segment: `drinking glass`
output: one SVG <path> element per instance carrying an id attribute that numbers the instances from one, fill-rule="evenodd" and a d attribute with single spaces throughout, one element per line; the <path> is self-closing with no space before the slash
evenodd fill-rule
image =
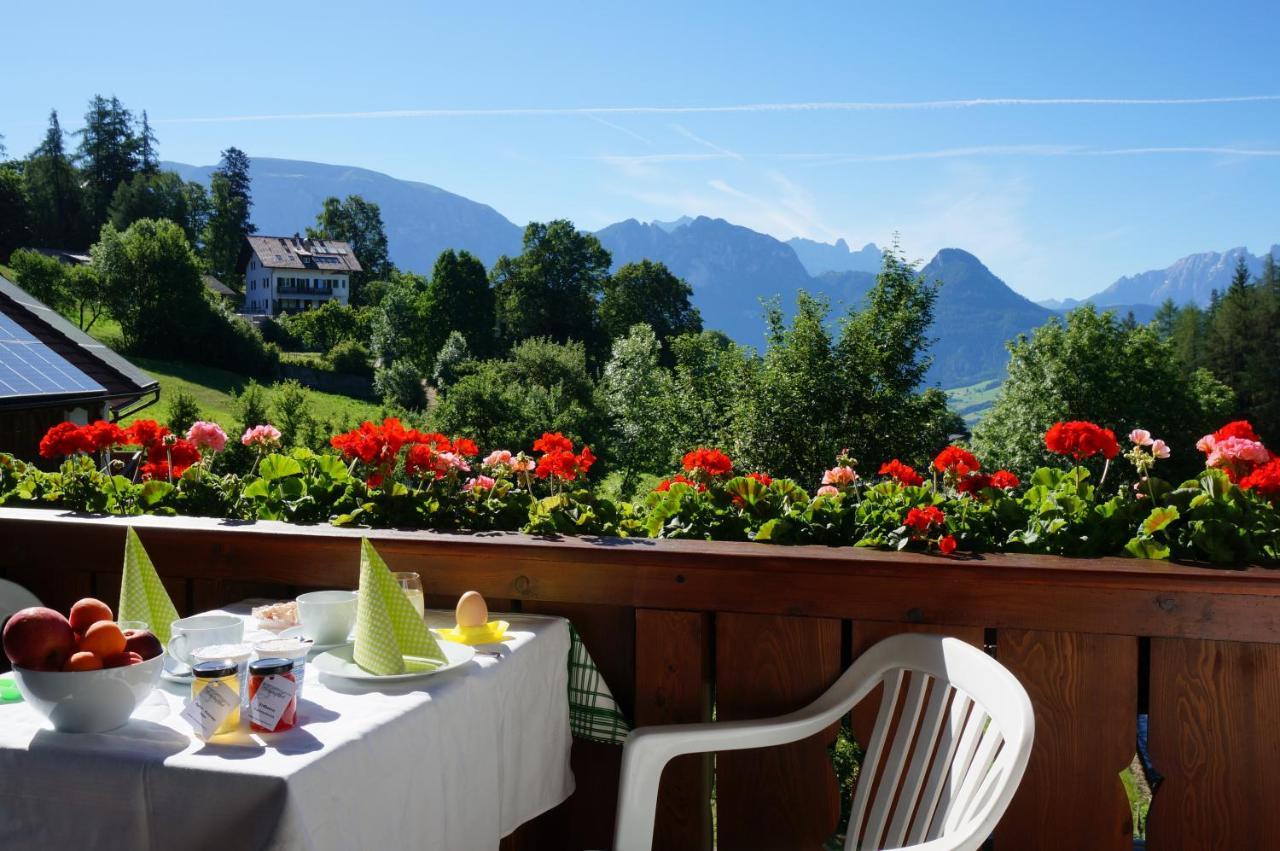
<path id="1" fill-rule="evenodd" d="M 420 617 L 425 617 L 425 598 L 420 576 L 417 572 L 399 572 L 392 574 L 414 607 Z"/>

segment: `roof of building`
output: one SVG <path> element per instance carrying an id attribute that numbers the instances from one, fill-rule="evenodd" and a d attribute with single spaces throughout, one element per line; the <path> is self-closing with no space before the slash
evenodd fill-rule
<path id="1" fill-rule="evenodd" d="M 0 408 L 22 408 L 95 401 L 108 403 L 113 409 L 120 409 L 157 390 L 160 384 L 102 343 L 92 338 L 53 310 L 6 279 L 0 276 Z"/>
<path id="2" fill-rule="evenodd" d="M 244 273 L 251 251 L 265 267 L 273 269 L 287 269 L 360 272 L 362 269 L 349 243 L 343 241 L 312 239 L 298 236 L 288 237 L 251 235 L 246 238 L 237 263 L 237 272 Z"/>
<path id="3" fill-rule="evenodd" d="M 74 249 L 40 248 L 34 247 L 25 249 L 49 257 L 56 259 L 63 263 L 70 265 L 88 265 L 92 259 L 87 249 L 78 250 Z"/>
<path id="4" fill-rule="evenodd" d="M 239 294 L 212 275 L 206 273 L 202 276 L 205 287 L 211 292 L 217 295 L 230 298 L 238 298 Z"/>

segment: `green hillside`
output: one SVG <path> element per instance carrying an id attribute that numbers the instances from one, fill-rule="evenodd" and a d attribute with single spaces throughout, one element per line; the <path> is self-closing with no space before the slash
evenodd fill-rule
<path id="1" fill-rule="evenodd" d="M 946 390 L 952 409 L 961 415 L 970 429 L 976 426 L 986 412 L 993 404 L 999 393 L 1002 383 L 1001 379 L 993 379 L 966 386 Z"/>

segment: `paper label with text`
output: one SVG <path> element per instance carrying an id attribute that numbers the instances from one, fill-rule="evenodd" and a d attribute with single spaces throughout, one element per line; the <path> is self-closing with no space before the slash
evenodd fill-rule
<path id="1" fill-rule="evenodd" d="M 272 675 L 264 678 L 259 685 L 250 702 L 250 718 L 253 724 L 268 730 L 275 730 L 281 717 L 295 697 L 297 684 L 291 676 L 281 675 Z"/>
<path id="2" fill-rule="evenodd" d="M 192 726 L 196 736 L 202 740 L 209 739 L 233 711 L 239 707 L 240 699 L 235 690 L 225 683 L 213 682 L 201 690 L 187 705 L 179 715 Z"/>

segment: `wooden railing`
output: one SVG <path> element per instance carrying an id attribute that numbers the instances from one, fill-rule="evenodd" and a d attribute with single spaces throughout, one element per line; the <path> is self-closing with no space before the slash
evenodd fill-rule
<path id="1" fill-rule="evenodd" d="M 88 593 L 113 600 L 117 593 L 126 522 L 137 528 L 181 611 L 202 610 L 249 596 L 285 597 L 307 587 L 352 587 L 357 577 L 359 537 L 367 533 L 393 568 L 419 571 L 435 605 L 450 605 L 464 589 L 481 590 L 494 608 L 561 614 L 573 620 L 623 707 L 641 725 L 709 719 L 713 695 L 718 720 L 786 712 L 815 698 L 867 645 L 903 630 L 947 633 L 989 648 L 1026 685 L 1036 711 L 1036 742 L 1027 774 L 995 837 L 995 849 L 1131 849 L 1130 809 L 1118 775 L 1133 759 L 1139 705 L 1150 713 L 1150 757 L 1162 777 L 1147 822 L 1150 849 L 1280 848 L 1280 571 L 1214 569 L 1121 559 L 1077 560 L 1011 555 L 953 558 L 852 549 L 788 548 L 741 544 L 351 530 L 182 518 L 87 518 L 40 510 L 0 509 L 0 574 L 29 586 L 50 605 L 62 607 Z M 714 763 L 718 843 L 720 849 L 816 849 L 837 827 L 839 799 L 828 753 L 832 732 L 792 746 L 721 755 Z M 621 748 L 576 742 L 573 758 L 578 790 L 571 800 L 508 840 L 506 848 L 606 848 L 610 841 Z M 710 849 L 712 760 L 686 756 L 664 773 L 656 849 Z M 851 719 L 855 735 L 869 725 L 860 706 Z"/>

